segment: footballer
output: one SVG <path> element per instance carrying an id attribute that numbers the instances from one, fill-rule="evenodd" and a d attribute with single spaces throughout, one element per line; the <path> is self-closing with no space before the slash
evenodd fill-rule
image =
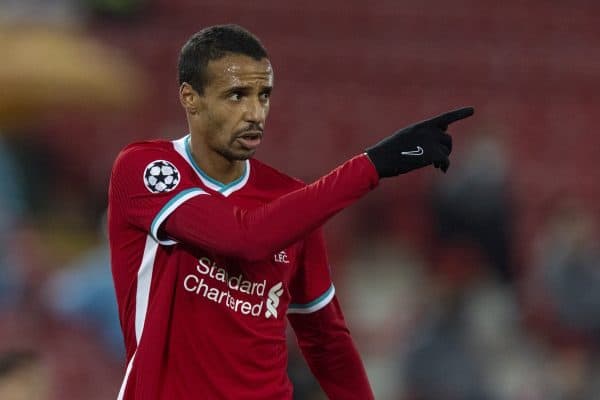
<path id="1" fill-rule="evenodd" d="M 192 36 L 182 48 L 178 64 L 180 102 L 187 118 L 189 131 L 174 140 L 152 140 L 130 144 L 121 151 L 114 164 L 109 187 L 109 233 L 112 270 L 125 344 L 127 364 L 117 400 L 196 400 L 201 399 L 292 400 L 294 390 L 287 374 L 286 323 L 292 324 L 302 354 L 329 399 L 358 400 L 374 399 L 364 367 L 348 330 L 332 282 L 321 226 L 332 216 L 375 188 L 380 180 L 431 165 L 444 171 L 448 169 L 452 142 L 447 130 L 449 124 L 472 115 L 473 108 L 462 108 L 406 127 L 357 155 L 308 186 L 253 158 L 263 140 L 273 84 L 273 69 L 266 50 L 255 36 L 237 25 L 219 25 L 203 29 Z"/>

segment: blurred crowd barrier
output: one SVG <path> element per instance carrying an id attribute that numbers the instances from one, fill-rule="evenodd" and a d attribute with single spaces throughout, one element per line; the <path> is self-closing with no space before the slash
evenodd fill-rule
<path id="1" fill-rule="evenodd" d="M 379 400 L 591 400 L 600 398 L 600 230 L 600 172 L 596 159 L 600 144 L 595 119 L 600 102 L 599 3 L 581 0 L 571 2 L 460 0 L 450 3 L 432 0 L 411 4 L 388 0 L 364 3 L 336 0 L 311 4 L 270 0 L 256 2 L 175 0 L 0 1 L 0 7 L 0 384 L 1 400 L 115 399 L 124 369 L 124 354 L 111 279 L 105 227 L 106 195 L 111 164 L 120 148 L 134 140 L 155 137 L 176 138 L 186 134 L 185 119 L 177 101 L 176 62 L 180 45 L 194 32 L 210 24 L 235 22 L 257 34 L 270 52 L 276 79 L 265 143 L 257 157 L 308 182 L 401 126 L 457 106 L 474 105 L 477 115 L 456 125 L 451 168 L 446 176 L 429 169 L 381 183 L 378 189 L 327 224 L 326 233 L 337 292 Z M 298 400 L 319 400 L 325 397 L 305 366 L 290 331 L 290 371 Z"/>

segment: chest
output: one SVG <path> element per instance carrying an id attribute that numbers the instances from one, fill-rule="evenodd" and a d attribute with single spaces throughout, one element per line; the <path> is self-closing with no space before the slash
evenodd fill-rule
<path id="1" fill-rule="evenodd" d="M 237 318 L 257 318 L 266 322 L 279 320 L 284 316 L 291 299 L 290 285 L 302 261 L 303 242 L 297 242 L 285 248 L 277 250 L 261 260 L 252 262 L 224 257 L 211 251 L 179 248 L 177 282 L 181 303 L 188 307 L 202 310 L 206 316 L 206 308 L 212 312 L 218 312 L 220 316 L 225 312 Z M 246 196 L 234 195 L 221 199 L 241 208 L 250 209 L 261 206 L 267 199 L 256 196 Z"/>

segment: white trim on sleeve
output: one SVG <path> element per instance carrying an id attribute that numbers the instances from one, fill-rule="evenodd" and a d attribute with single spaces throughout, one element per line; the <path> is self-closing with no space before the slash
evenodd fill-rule
<path id="1" fill-rule="evenodd" d="M 157 243 L 163 245 L 173 245 L 177 243 L 176 241 L 170 239 L 162 240 L 158 239 L 158 230 L 167 217 L 182 204 L 189 199 L 199 195 L 208 195 L 208 193 L 199 188 L 190 188 L 179 193 L 168 201 L 156 215 L 150 227 L 150 234 Z"/>
<path id="2" fill-rule="evenodd" d="M 332 283 L 331 286 L 320 296 L 314 300 L 308 303 L 304 304 L 290 304 L 288 308 L 287 314 L 305 314 L 312 313 L 321 309 L 327 305 L 333 298 L 335 294 L 335 288 Z"/>
<path id="3" fill-rule="evenodd" d="M 136 344 L 139 345 L 146 317 L 149 300 L 153 269 L 158 246 L 158 242 L 156 242 L 152 236 L 147 235 L 142 259 L 137 276 L 136 302 L 135 317 L 135 324 Z"/>

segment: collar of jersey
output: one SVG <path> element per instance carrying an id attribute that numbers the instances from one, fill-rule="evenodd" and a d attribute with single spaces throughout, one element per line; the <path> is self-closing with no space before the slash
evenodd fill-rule
<path id="1" fill-rule="evenodd" d="M 244 187 L 248 180 L 250 173 L 250 164 L 248 160 L 245 161 L 243 174 L 239 178 L 227 184 L 220 182 L 209 176 L 198 166 L 193 157 L 191 151 L 190 140 L 191 136 L 189 134 L 182 138 L 174 141 L 173 142 L 174 148 L 192 167 L 205 186 L 226 196 Z"/>

